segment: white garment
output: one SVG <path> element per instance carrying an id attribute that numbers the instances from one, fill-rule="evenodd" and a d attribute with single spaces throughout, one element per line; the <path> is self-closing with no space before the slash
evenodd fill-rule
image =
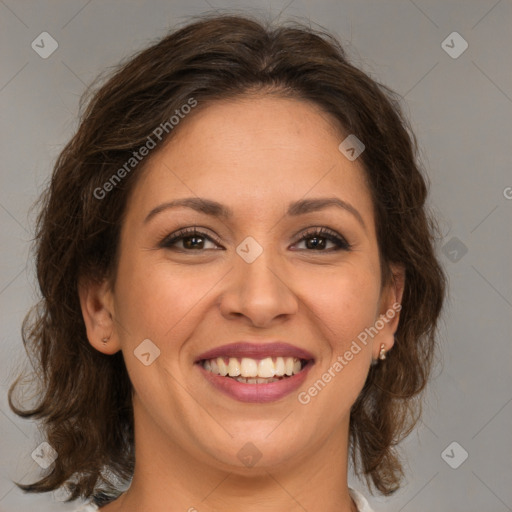
<path id="1" fill-rule="evenodd" d="M 88 503 L 84 504 L 80 507 L 78 509 L 74 509 L 74 512 L 93 512 L 99 510 L 99 508 L 93 503 Z"/>
<path id="2" fill-rule="evenodd" d="M 354 501 L 358 509 L 358 512 L 374 512 L 370 507 L 366 499 L 361 493 L 356 490 L 349 488 L 349 493 L 351 497 Z M 94 512 L 100 509 L 94 504 L 90 503 L 84 505 L 74 511 L 76 512 Z"/>
<path id="3" fill-rule="evenodd" d="M 361 493 L 354 489 L 349 488 L 349 493 L 351 497 L 354 501 L 358 509 L 358 512 L 374 512 L 373 510 L 366 499 Z"/>

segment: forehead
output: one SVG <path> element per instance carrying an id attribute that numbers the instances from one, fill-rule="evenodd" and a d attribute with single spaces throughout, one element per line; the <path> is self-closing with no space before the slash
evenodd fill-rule
<path id="1" fill-rule="evenodd" d="M 281 205 L 305 197 L 336 196 L 350 202 L 372 222 L 372 206 L 364 169 L 358 160 L 351 162 L 339 151 L 338 146 L 345 136 L 336 125 L 336 120 L 313 103 L 294 99 L 271 96 L 262 96 L 216 101 L 184 118 L 168 143 L 155 154 L 147 166 L 134 191 L 133 201 L 137 207 L 146 209 L 158 202 L 193 195 L 212 198 L 249 214 L 262 214 L 261 206 L 268 208 L 273 203 Z"/>

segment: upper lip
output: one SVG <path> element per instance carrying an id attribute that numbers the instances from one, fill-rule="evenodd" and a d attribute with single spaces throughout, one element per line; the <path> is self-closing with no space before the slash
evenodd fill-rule
<path id="1" fill-rule="evenodd" d="M 313 355 L 306 350 L 281 341 L 261 343 L 255 343 L 242 341 L 238 341 L 233 343 L 222 345 L 209 350 L 199 355 L 195 360 L 196 363 L 202 360 L 213 359 L 219 357 L 247 358 L 260 359 L 267 357 L 295 357 L 301 359 L 311 360 L 314 359 Z"/>

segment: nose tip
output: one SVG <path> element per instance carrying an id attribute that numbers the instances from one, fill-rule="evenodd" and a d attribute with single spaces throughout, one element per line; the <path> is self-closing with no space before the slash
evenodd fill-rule
<path id="1" fill-rule="evenodd" d="M 271 265 L 266 251 L 262 250 L 258 256 L 249 264 L 242 255 L 227 280 L 227 285 L 221 299 L 220 308 L 223 315 L 228 318 L 245 316 L 256 327 L 265 327 L 278 318 L 285 318 L 296 313 L 298 309 L 298 301 L 293 289 L 287 284 L 288 280 L 283 269 L 278 269 L 275 263 Z M 248 253 L 254 256 L 256 247 L 254 242 L 247 240 Z M 244 250 L 246 245 L 240 244 Z"/>

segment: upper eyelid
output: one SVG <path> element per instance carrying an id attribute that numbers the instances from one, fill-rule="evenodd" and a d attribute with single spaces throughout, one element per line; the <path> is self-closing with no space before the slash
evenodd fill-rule
<path id="1" fill-rule="evenodd" d="M 203 236 L 219 246 L 220 242 L 217 237 L 205 232 L 206 228 L 194 226 L 195 227 L 187 227 L 179 229 L 167 235 L 161 239 L 159 245 L 162 246 L 171 241 L 178 241 L 183 238 L 191 237 L 195 235 Z"/>

